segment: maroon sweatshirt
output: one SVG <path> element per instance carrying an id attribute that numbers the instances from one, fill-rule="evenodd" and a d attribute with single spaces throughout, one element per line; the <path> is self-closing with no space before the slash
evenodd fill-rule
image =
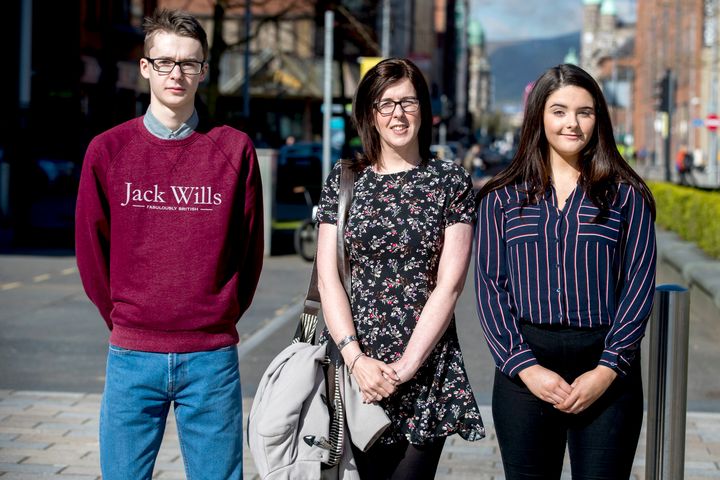
<path id="1" fill-rule="evenodd" d="M 263 256 L 263 218 L 261 182 L 255 150 L 247 135 L 229 127 L 217 127 L 205 132 L 196 131 L 182 140 L 160 140 L 146 130 L 140 117 L 124 123 L 94 138 L 88 147 L 82 170 L 76 212 L 76 252 L 79 271 L 86 292 L 111 329 L 110 343 L 123 348 L 152 352 L 189 352 L 209 350 L 235 344 L 239 340 L 235 324 L 250 304 L 259 278 Z"/>

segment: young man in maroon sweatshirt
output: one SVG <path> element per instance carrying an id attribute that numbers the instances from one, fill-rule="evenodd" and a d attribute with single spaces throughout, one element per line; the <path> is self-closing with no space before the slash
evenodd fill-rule
<path id="1" fill-rule="evenodd" d="M 150 479 L 170 406 L 174 404 L 181 449 L 188 479 L 242 479 L 242 400 L 238 367 L 236 322 L 251 303 L 261 270 L 263 251 L 261 183 L 254 146 L 245 134 L 226 126 L 208 127 L 200 122 L 194 107 L 195 92 L 207 73 L 207 36 L 195 18 L 184 13 L 164 10 L 145 20 L 145 55 L 140 61 L 140 74 L 150 82 L 151 104 L 145 115 L 122 124 L 94 138 L 88 148 L 83 166 L 76 212 L 76 239 L 77 261 L 84 288 L 110 329 L 106 381 L 100 416 L 100 454 L 103 479 Z"/>

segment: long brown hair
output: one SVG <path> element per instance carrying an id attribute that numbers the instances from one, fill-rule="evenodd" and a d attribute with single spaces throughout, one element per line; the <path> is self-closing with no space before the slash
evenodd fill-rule
<path id="1" fill-rule="evenodd" d="M 478 201 L 491 191 L 510 185 L 526 184 L 527 202 L 536 203 L 550 186 L 551 174 L 548 142 L 544 132 L 544 110 L 547 99 L 555 91 L 566 86 L 575 86 L 586 90 L 593 99 L 596 118 L 594 130 L 588 143 L 580 153 L 579 160 L 580 173 L 579 182 L 593 204 L 601 210 L 601 215 L 608 210 L 614 199 L 619 183 L 627 183 L 636 188 L 649 204 L 654 218 L 655 206 L 651 192 L 640 176 L 630 167 L 617 150 L 608 108 L 600 87 L 594 79 L 582 69 L 572 64 L 563 64 L 549 69 L 536 80 L 527 100 L 521 131 L 519 147 L 509 166 L 482 187 L 477 197 Z"/>
<path id="2" fill-rule="evenodd" d="M 381 150 L 380 137 L 375 125 L 375 103 L 387 88 L 405 79 L 409 79 L 415 90 L 420 106 L 420 116 L 421 124 L 418 132 L 419 154 L 424 162 L 430 158 L 430 147 L 432 135 L 432 115 L 429 91 L 424 76 L 417 66 L 408 59 L 400 58 L 389 58 L 380 62 L 368 71 L 358 85 L 353 101 L 353 120 L 362 142 L 364 152 L 357 156 L 355 166 L 359 170 L 369 165 L 376 165 L 380 158 Z"/>

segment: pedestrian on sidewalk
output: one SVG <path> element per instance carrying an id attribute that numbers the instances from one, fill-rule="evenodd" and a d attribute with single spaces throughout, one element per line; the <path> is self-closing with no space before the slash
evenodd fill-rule
<path id="1" fill-rule="evenodd" d="M 681 185 L 694 186 L 696 183 L 692 173 L 693 165 L 693 157 L 688 148 L 684 143 L 678 150 L 675 161 L 676 170 L 678 174 L 678 183 Z"/>
<path id="2" fill-rule="evenodd" d="M 470 175 L 460 165 L 431 158 L 430 149 L 432 123 L 429 91 L 421 71 L 408 59 L 385 59 L 367 72 L 358 87 L 353 104 L 353 119 L 362 140 L 364 153 L 355 159 L 353 167 L 358 174 L 344 236 L 352 273 L 351 299 L 346 294 L 337 270 L 337 212 L 340 168 L 333 169 L 323 189 L 317 217 L 320 224 L 317 259 L 320 291 L 327 329 L 322 340 L 336 342 L 366 402 L 379 402 L 392 422 L 379 440 L 366 452 L 352 448 L 361 479 L 433 479 L 447 435 L 458 434 L 469 441 L 484 438 L 484 428 L 464 366 L 454 319 L 454 307 L 463 287 L 471 253 L 474 212 L 474 197 Z"/>
<path id="3" fill-rule="evenodd" d="M 479 143 L 475 143 L 470 148 L 464 158 L 463 165 L 465 168 L 471 175 L 474 179 L 482 177 L 486 167 L 485 163 L 482 158 L 482 145 Z"/>
<path id="4" fill-rule="evenodd" d="M 656 251 L 654 227 L 654 201 L 647 186 L 618 153 L 606 102 L 597 83 L 585 71 L 573 65 L 561 65 L 548 70 L 535 82 L 526 106 L 519 149 L 509 167 L 483 187 L 479 194 L 476 265 L 477 308 L 490 350 L 497 364 L 492 401 L 493 417 L 507 480 L 531 478 L 560 479 L 565 449 L 568 444 L 573 478 L 629 479 L 642 422 L 643 404 L 640 364 L 640 343 L 652 305 L 655 280 Z"/>
<path id="5" fill-rule="evenodd" d="M 100 457 L 103 479 L 151 479 L 169 408 L 173 404 L 187 478 L 197 479 L 242 479 L 242 398 L 238 366 L 236 322 L 251 303 L 259 277 L 263 255 L 262 203 L 260 178 L 255 150 L 247 135 L 230 127 L 210 125 L 208 118 L 200 118 L 194 106 L 196 90 L 207 73 L 208 44 L 205 31 L 194 17 L 178 11 L 160 10 L 145 20 L 144 56 L 139 60 L 140 73 L 150 85 L 150 104 L 144 116 L 126 122 L 95 137 L 88 147 L 82 170 L 76 212 L 76 245 L 78 266 L 84 288 L 110 329 L 106 379 L 100 414 Z"/>

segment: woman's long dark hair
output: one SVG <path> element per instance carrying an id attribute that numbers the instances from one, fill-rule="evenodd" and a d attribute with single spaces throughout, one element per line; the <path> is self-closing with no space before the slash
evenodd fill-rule
<path id="1" fill-rule="evenodd" d="M 389 58 L 380 62 L 368 71 L 358 85 L 353 101 L 353 120 L 362 142 L 364 152 L 358 155 L 355 164 L 358 170 L 370 165 L 376 165 L 380 158 L 381 150 L 380 137 L 375 124 L 375 104 L 387 88 L 408 78 L 413 86 L 420 104 L 420 118 L 421 122 L 418 134 L 419 148 L 419 154 L 424 162 L 430 158 L 430 147 L 432 136 L 432 112 L 429 91 L 424 76 L 417 66 L 408 59 L 400 58 Z"/>
<path id="2" fill-rule="evenodd" d="M 550 186 L 551 174 L 548 142 L 544 132 L 544 110 L 547 99 L 555 91 L 566 86 L 575 86 L 586 90 L 593 99 L 596 118 L 594 130 L 588 143 L 579 155 L 580 184 L 594 205 L 601 210 L 601 216 L 608 210 L 614 199 L 619 183 L 627 183 L 636 188 L 649 204 L 654 218 L 655 206 L 651 192 L 640 176 L 627 164 L 616 148 L 609 111 L 601 90 L 596 81 L 582 69 L 572 64 L 563 64 L 549 69 L 537 79 L 527 99 L 519 147 L 509 166 L 482 187 L 477 197 L 478 201 L 491 191 L 510 185 L 525 183 L 528 202 L 537 203 Z"/>

